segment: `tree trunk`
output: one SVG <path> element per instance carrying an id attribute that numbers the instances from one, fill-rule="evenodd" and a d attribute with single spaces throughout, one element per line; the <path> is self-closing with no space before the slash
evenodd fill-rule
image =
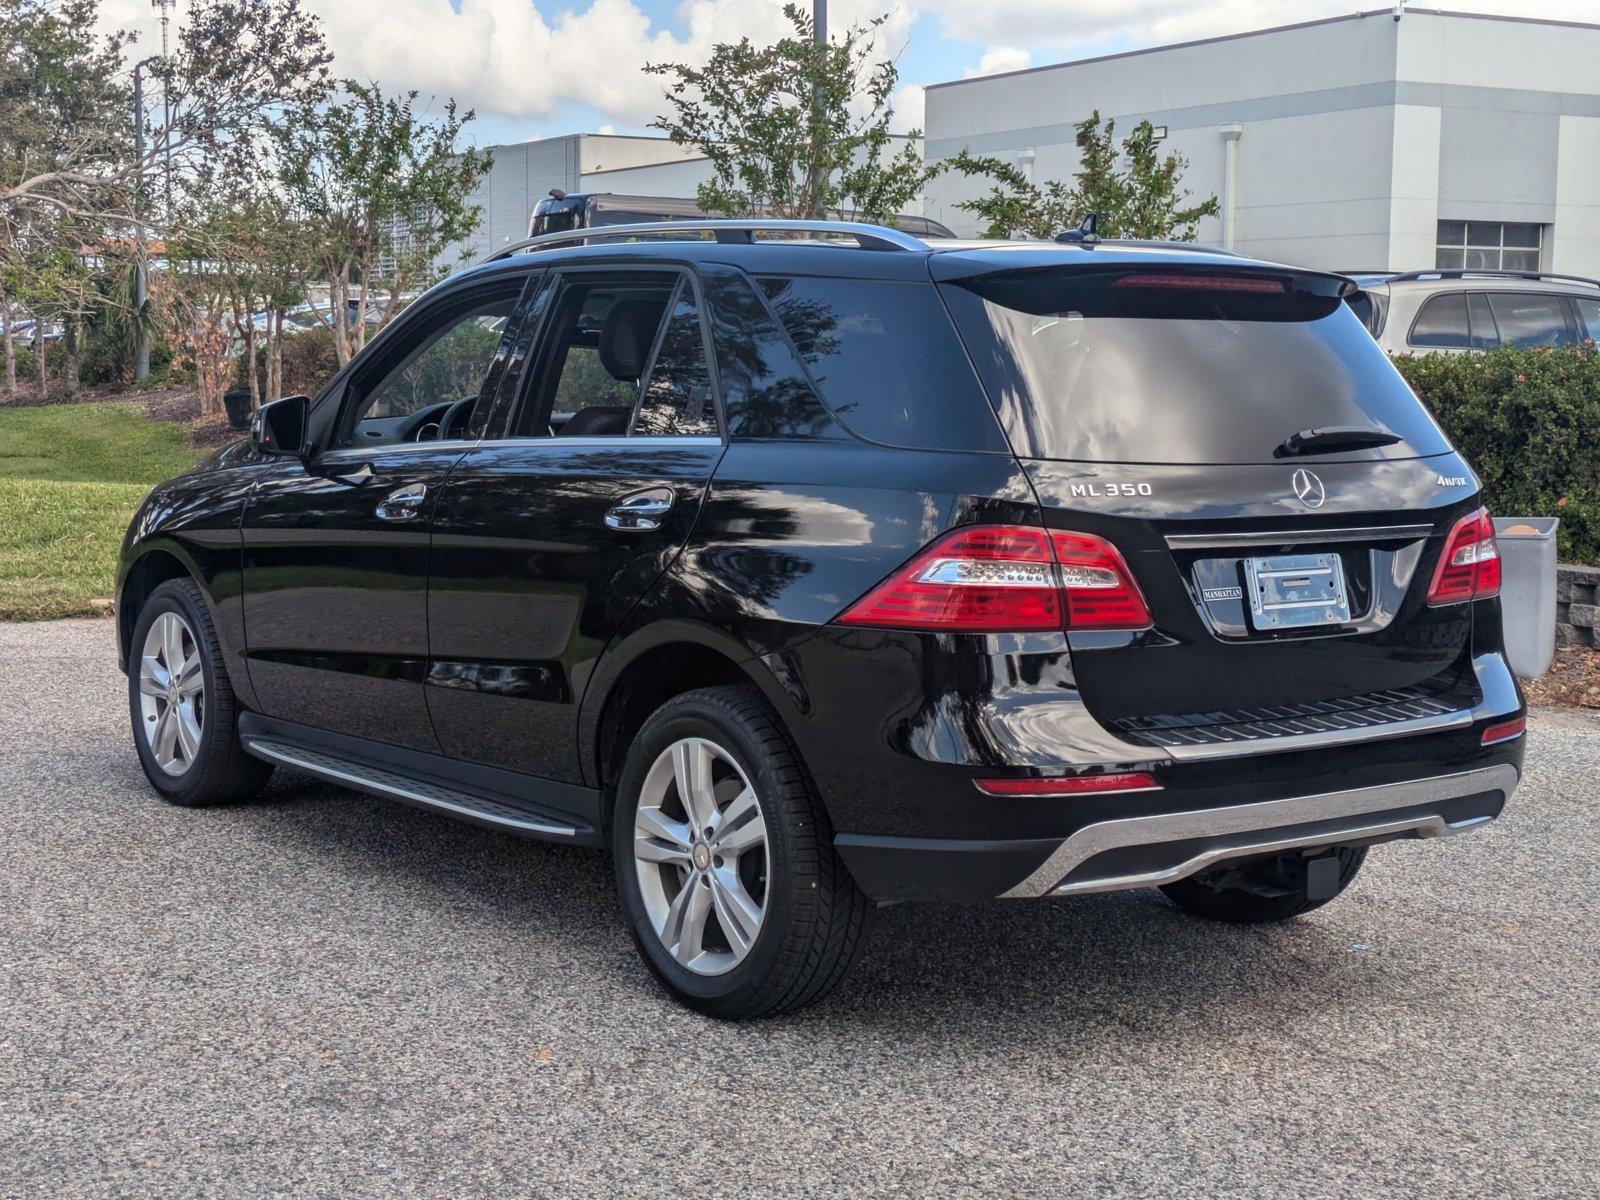
<path id="1" fill-rule="evenodd" d="M 245 350 L 247 386 L 250 393 L 251 412 L 260 407 L 261 394 L 258 382 L 256 358 L 256 332 L 252 313 L 248 314 L 245 329 Z"/>
<path id="2" fill-rule="evenodd" d="M 284 316 L 284 311 L 280 308 L 273 311 L 269 320 L 269 341 L 267 359 L 267 386 L 266 395 L 269 400 L 277 399 L 282 396 L 282 331 Z"/>
<path id="3" fill-rule="evenodd" d="M 63 374 L 64 390 L 67 397 L 75 399 L 79 390 L 79 374 L 78 337 L 79 323 L 77 317 L 68 317 L 63 324 L 62 344 L 65 353 Z"/>
<path id="4" fill-rule="evenodd" d="M 351 356 L 349 339 L 347 269 L 346 264 L 330 278 L 330 315 L 332 323 L 334 345 L 337 364 L 341 367 L 347 364 Z"/>
<path id="5" fill-rule="evenodd" d="M 48 399 L 48 390 L 44 333 L 44 324 L 42 319 L 35 316 L 34 347 L 38 396 L 41 401 Z"/>
<path id="6" fill-rule="evenodd" d="M 9 293 L 0 287 L 0 317 L 4 322 L 3 334 L 4 366 L 3 390 L 7 393 L 15 392 L 17 385 L 16 360 L 16 349 L 12 328 L 14 317 L 14 310 Z"/>

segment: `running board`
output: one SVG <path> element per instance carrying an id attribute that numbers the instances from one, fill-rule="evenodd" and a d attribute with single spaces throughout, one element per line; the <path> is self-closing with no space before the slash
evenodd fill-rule
<path id="1" fill-rule="evenodd" d="M 494 798 L 327 750 L 241 730 L 241 743 L 246 751 L 265 761 L 286 766 L 322 780 L 527 837 L 592 843 L 593 833 L 561 819 L 532 811 L 508 798 Z"/>

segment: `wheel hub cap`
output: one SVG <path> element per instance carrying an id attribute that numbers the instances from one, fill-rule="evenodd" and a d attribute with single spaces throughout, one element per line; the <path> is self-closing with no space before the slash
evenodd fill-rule
<path id="1" fill-rule="evenodd" d="M 677 962 L 699 975 L 719 975 L 732 969 L 748 955 L 764 923 L 770 863 L 766 825 L 760 802 L 745 773 L 731 754 L 706 738 L 684 738 L 672 744 L 655 760 L 642 785 L 634 832 L 634 856 L 641 895 L 656 937 Z"/>
<path id="2" fill-rule="evenodd" d="M 148 631 L 141 650 L 138 671 L 140 729 L 148 750 L 162 771 L 175 777 L 189 770 L 199 752 L 205 716 L 204 678 L 200 651 L 192 629 L 179 613 L 160 613 Z"/>

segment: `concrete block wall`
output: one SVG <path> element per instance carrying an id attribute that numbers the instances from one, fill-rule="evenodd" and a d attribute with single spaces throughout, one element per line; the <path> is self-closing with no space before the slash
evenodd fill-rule
<path id="1" fill-rule="evenodd" d="M 1600 618 L 1596 615 L 1600 604 L 1600 567 L 1563 565 L 1557 567 L 1557 589 L 1556 646 L 1591 646 L 1600 650 Z"/>

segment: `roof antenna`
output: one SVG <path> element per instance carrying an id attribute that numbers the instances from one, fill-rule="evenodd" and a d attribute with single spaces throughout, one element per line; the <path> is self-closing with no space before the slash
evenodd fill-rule
<path id="1" fill-rule="evenodd" d="M 1056 234 L 1052 240 L 1061 243 L 1078 244 L 1088 248 L 1098 245 L 1102 240 L 1097 231 L 1098 213 L 1088 213 L 1076 229 L 1066 230 Z"/>

